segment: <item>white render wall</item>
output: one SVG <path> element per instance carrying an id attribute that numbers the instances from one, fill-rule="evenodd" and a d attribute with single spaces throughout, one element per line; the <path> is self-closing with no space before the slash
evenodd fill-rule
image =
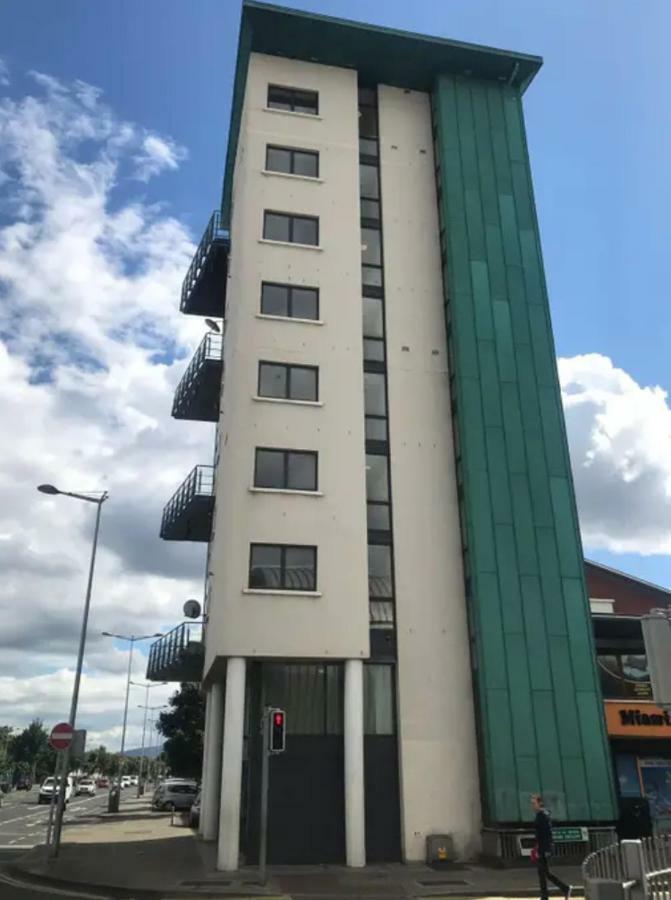
<path id="1" fill-rule="evenodd" d="M 205 673 L 220 656 L 330 658 L 366 658 L 369 653 L 360 256 L 357 78 L 353 71 L 252 53 L 249 68 L 234 185 L 231 256 L 227 300 L 224 383 L 214 531 L 210 559 L 211 582 Z M 250 542 L 318 545 L 318 597 L 247 593 Z M 255 446 L 319 450 L 319 497 L 251 492 Z M 319 407 L 255 400 L 259 360 L 319 365 Z M 262 280 L 319 286 L 321 325 L 258 318 Z M 319 215 L 320 250 L 262 242 L 263 209 Z M 320 150 L 320 181 L 263 173 L 267 143 Z M 269 83 L 319 91 L 320 117 L 264 110 Z"/>
<path id="2" fill-rule="evenodd" d="M 451 833 L 459 853 L 467 858 L 479 849 L 480 805 L 474 711 L 451 425 L 438 225 L 429 95 L 383 86 L 379 90 L 379 112 L 384 259 L 385 270 L 389 411 L 393 513 L 398 661 L 397 676 L 403 848 L 406 861 L 424 859 L 426 834 Z"/>

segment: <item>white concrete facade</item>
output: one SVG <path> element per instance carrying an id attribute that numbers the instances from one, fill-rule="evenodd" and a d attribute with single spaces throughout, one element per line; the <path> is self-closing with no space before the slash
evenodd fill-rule
<path id="1" fill-rule="evenodd" d="M 479 847 L 480 805 L 474 708 L 452 432 L 436 194 L 429 95 L 383 86 L 378 91 L 386 300 L 387 355 L 396 591 L 398 723 L 400 763 L 403 848 L 405 860 L 424 859 L 426 835 L 433 833 L 452 833 L 459 855 L 470 857 Z"/>
<path id="2" fill-rule="evenodd" d="M 215 516 L 210 550 L 205 677 L 209 686 L 204 783 L 221 797 L 219 806 L 205 802 L 201 832 L 205 838 L 218 836 L 218 868 L 229 871 L 238 867 L 246 667 L 251 659 L 344 662 L 345 858 L 352 867 L 366 864 L 363 663 L 370 658 L 364 415 L 357 73 L 351 70 L 251 53 L 234 180 L 222 412 L 218 427 Z M 451 420 L 429 96 L 381 85 L 379 104 L 390 462 L 392 494 L 397 653 L 396 690 L 402 853 L 407 861 L 424 859 L 426 835 L 452 833 L 459 856 L 471 857 L 479 848 L 480 810 L 476 742 Z M 249 589 L 250 543 L 316 545 L 318 550 L 316 590 L 308 593 Z M 255 447 L 318 451 L 319 486 L 316 494 L 252 490 Z M 319 366 L 319 400 L 313 404 L 262 400 L 256 393 L 259 361 Z M 259 315 L 262 281 L 319 287 L 320 313 L 318 323 L 272 319 Z M 263 210 L 319 216 L 320 247 L 308 248 L 265 241 L 262 236 Z M 319 180 L 265 172 L 267 144 L 320 151 Z M 319 117 L 265 109 L 268 83 L 319 91 Z M 226 665 L 225 705 L 218 678 Z"/>

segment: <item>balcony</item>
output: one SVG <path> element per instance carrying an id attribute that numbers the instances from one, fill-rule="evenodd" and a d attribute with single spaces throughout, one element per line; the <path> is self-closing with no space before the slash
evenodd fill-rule
<path id="1" fill-rule="evenodd" d="M 187 625 L 183 623 L 170 631 L 152 645 L 149 652 L 146 677 L 149 681 L 199 682 L 202 677 L 204 658 L 204 647 L 202 641 L 202 630 L 200 626 Z"/>
<path id="2" fill-rule="evenodd" d="M 198 541 L 205 542 L 210 541 L 214 503 L 214 470 L 212 466 L 196 466 L 173 496 L 164 509 L 160 532 L 161 539 L 167 540 Z"/>
<path id="3" fill-rule="evenodd" d="M 195 254 L 183 283 L 180 308 L 183 313 L 220 318 L 224 317 L 230 243 L 229 232 L 222 227 L 220 213 L 216 210 L 212 216 Z"/>
<path id="4" fill-rule="evenodd" d="M 223 369 L 223 335 L 209 332 L 204 337 L 177 387 L 173 403 L 172 414 L 174 418 L 201 421 L 216 422 L 219 417 L 219 402 Z"/>

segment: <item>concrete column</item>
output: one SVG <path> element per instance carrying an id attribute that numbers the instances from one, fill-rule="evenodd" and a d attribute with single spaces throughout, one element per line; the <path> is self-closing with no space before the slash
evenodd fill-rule
<path id="1" fill-rule="evenodd" d="M 221 782 L 222 732 L 224 701 L 224 689 L 222 683 L 218 682 L 212 685 L 208 694 L 207 703 L 207 716 L 204 757 L 205 765 L 203 776 L 203 790 L 201 796 L 201 805 L 200 828 L 203 839 L 208 841 L 217 839 L 217 829 L 219 817 L 219 802 Z"/>
<path id="2" fill-rule="evenodd" d="M 205 692 L 205 718 L 203 740 L 203 755 L 201 785 L 201 802 L 200 815 L 198 829 L 198 834 L 202 837 L 205 812 L 208 794 L 208 766 L 207 762 L 208 750 L 208 736 L 210 725 L 210 714 L 211 706 L 210 699 L 211 689 Z"/>
<path id="3" fill-rule="evenodd" d="M 344 703 L 344 753 L 345 797 L 346 862 L 349 867 L 363 867 L 366 863 L 365 840 L 364 753 L 363 726 L 363 662 L 359 660 L 345 660 Z"/>
<path id="4" fill-rule="evenodd" d="M 217 869 L 223 871 L 234 871 L 238 869 L 239 859 L 239 836 L 244 720 L 245 680 L 246 671 L 244 658 L 230 657 L 227 663 L 227 667 L 224 712 L 220 808 L 217 856 Z"/>

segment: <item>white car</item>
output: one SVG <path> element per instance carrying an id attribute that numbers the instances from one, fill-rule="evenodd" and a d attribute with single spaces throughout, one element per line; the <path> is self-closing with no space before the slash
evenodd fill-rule
<path id="1" fill-rule="evenodd" d="M 126 775 L 121 777 L 121 788 L 123 789 L 131 786 L 132 782 L 131 781 L 131 776 Z"/>
<path id="2" fill-rule="evenodd" d="M 96 785 L 94 780 L 90 778 L 83 778 L 78 783 L 76 791 L 76 795 L 81 795 L 96 796 Z"/>
<path id="3" fill-rule="evenodd" d="M 130 780 L 131 786 L 138 786 L 139 782 L 139 776 L 135 775 L 131 776 L 130 775 Z"/>
<path id="4" fill-rule="evenodd" d="M 44 780 L 39 790 L 38 797 L 38 804 L 50 803 L 54 792 L 58 793 L 60 785 L 60 780 L 50 776 Z M 74 786 L 72 777 L 68 776 L 66 780 L 65 791 L 65 801 L 66 805 L 72 797 Z"/>

